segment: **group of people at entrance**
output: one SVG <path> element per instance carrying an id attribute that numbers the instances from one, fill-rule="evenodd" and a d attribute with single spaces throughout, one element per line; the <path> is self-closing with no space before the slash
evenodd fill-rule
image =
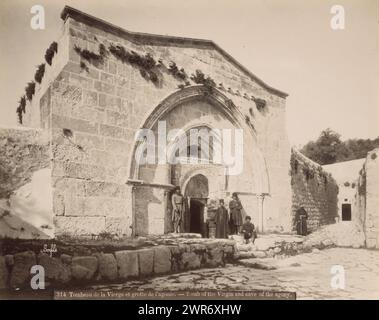
<path id="1" fill-rule="evenodd" d="M 243 208 L 241 202 L 238 197 L 237 193 L 232 193 L 232 199 L 229 203 L 229 213 L 225 206 L 223 198 L 219 200 L 219 205 L 216 212 L 215 218 L 216 226 L 216 230 L 215 234 L 216 238 L 228 238 L 228 235 L 232 235 L 243 234 L 244 238 L 247 243 L 250 241 L 254 242 L 257 236 L 255 228 L 253 223 L 251 223 L 251 216 L 246 216 L 243 223 L 242 210 Z"/>
<path id="2" fill-rule="evenodd" d="M 228 238 L 229 235 L 243 234 L 246 244 L 250 241 L 254 242 L 257 235 L 254 225 L 251 222 L 250 216 L 246 216 L 243 223 L 242 210 L 243 208 L 236 192 L 232 194 L 232 199 L 229 203 L 229 213 L 226 207 L 223 199 L 219 199 L 216 208 L 212 208 L 215 212 L 214 218 L 215 226 L 215 238 Z M 181 194 L 179 187 L 177 187 L 172 197 L 172 207 L 173 205 L 172 217 L 174 232 L 179 233 L 181 224 L 183 219 L 184 205 L 184 198 Z"/>

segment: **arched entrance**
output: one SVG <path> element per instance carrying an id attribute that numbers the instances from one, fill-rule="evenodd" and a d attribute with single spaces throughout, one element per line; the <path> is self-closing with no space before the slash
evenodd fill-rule
<path id="1" fill-rule="evenodd" d="M 154 138 L 159 136 L 160 123 L 165 123 L 166 132 L 174 133 L 167 142 L 166 149 L 158 148 L 159 142 L 147 144 L 145 139 L 137 139 L 135 143 L 129 158 L 129 172 L 130 195 L 132 206 L 130 214 L 134 234 L 161 234 L 172 231 L 170 192 L 175 186 L 180 186 L 184 196 L 187 196 L 187 214 L 183 220 L 182 232 L 195 232 L 204 226 L 204 208 L 208 197 L 224 197 L 232 191 L 238 191 L 246 195 L 245 207 L 249 212 L 262 211 L 259 217 L 263 217 L 263 204 L 256 210 L 257 204 L 254 198 L 263 194 L 270 194 L 270 189 L 267 169 L 264 157 L 260 150 L 256 134 L 252 126 L 247 124 L 244 114 L 230 99 L 217 89 L 206 86 L 197 85 L 184 88 L 170 95 L 150 111 L 139 127 L 154 133 Z M 219 128 L 231 130 L 242 129 L 244 146 L 243 161 L 243 174 L 235 175 L 230 175 L 223 164 L 218 164 L 214 161 L 207 164 L 200 163 L 194 166 L 186 163 L 173 166 L 167 161 L 160 162 L 160 156 L 164 151 L 168 160 L 172 154 L 170 146 L 175 140 L 175 136 L 181 137 L 189 130 L 194 128 Z M 197 190 L 191 187 L 190 179 L 197 180 L 197 174 L 203 174 L 208 187 L 207 195 L 196 196 Z M 140 165 L 139 157 L 145 156 L 140 152 L 144 145 L 154 146 L 155 154 L 153 163 L 146 165 Z M 191 151 L 185 158 L 192 157 Z M 191 207 L 192 209 L 192 227 L 191 224 Z"/>
<path id="2" fill-rule="evenodd" d="M 204 236 L 206 236 L 206 230 L 205 226 L 204 215 L 205 207 L 207 203 L 209 192 L 208 180 L 205 176 L 201 174 L 197 174 L 189 179 L 189 180 L 185 186 L 184 195 L 186 199 L 187 206 L 186 207 L 183 228 L 184 232 L 196 233 L 200 233 Z"/>

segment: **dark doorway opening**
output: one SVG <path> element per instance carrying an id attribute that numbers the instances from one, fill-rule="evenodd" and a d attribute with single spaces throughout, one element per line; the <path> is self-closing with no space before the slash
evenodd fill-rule
<path id="1" fill-rule="evenodd" d="M 204 204 L 197 200 L 191 198 L 190 203 L 190 230 L 188 230 L 192 233 L 203 233 L 202 227 L 203 223 L 204 213 Z"/>
<path id="2" fill-rule="evenodd" d="M 342 221 L 351 221 L 351 204 L 342 204 Z"/>

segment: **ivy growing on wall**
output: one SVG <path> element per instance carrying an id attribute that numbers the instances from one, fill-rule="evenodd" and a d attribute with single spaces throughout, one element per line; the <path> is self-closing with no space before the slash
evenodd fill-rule
<path id="1" fill-rule="evenodd" d="M 26 99 L 25 95 L 20 98 L 18 108 L 17 106 L 17 111 L 16 111 L 18 116 L 18 120 L 21 125 L 22 123 L 22 115 L 25 113 L 26 109 L 25 110 L 26 104 Z"/>
<path id="2" fill-rule="evenodd" d="M 87 61 L 97 67 L 98 66 L 104 63 L 104 58 L 106 57 L 107 53 L 107 52 L 103 44 L 99 44 L 99 54 L 93 52 L 86 49 L 83 49 L 75 45 L 74 48 L 75 52 L 83 59 Z"/>
<path id="3" fill-rule="evenodd" d="M 45 58 L 46 62 L 50 65 L 52 64 L 52 60 L 54 56 L 57 52 L 58 50 L 58 46 L 57 42 L 53 42 L 46 51 L 45 54 Z"/>
<path id="4" fill-rule="evenodd" d="M 202 84 L 206 86 L 212 87 L 216 87 L 216 84 L 214 80 L 209 76 L 206 77 L 204 73 L 202 71 L 198 70 L 196 70 L 195 74 L 192 74 L 191 79 L 193 81 L 198 84 Z"/>
<path id="5" fill-rule="evenodd" d="M 175 62 L 171 62 L 168 69 L 169 73 L 173 76 L 179 80 L 185 81 L 188 77 L 183 67 L 179 70 Z"/>
<path id="6" fill-rule="evenodd" d="M 259 98 L 254 98 L 254 101 L 258 110 L 260 111 L 264 109 L 266 105 L 266 100 Z"/>
<path id="7" fill-rule="evenodd" d="M 36 83 L 40 84 L 41 83 L 45 73 L 46 67 L 45 63 L 41 63 L 43 64 L 38 65 L 37 69 L 34 75 L 34 81 L 29 82 L 25 88 L 25 94 L 20 99 L 16 111 L 18 118 L 19 123 L 22 124 L 23 120 L 23 115 L 26 111 L 26 100 L 31 101 L 35 92 Z M 51 66 L 53 58 L 58 51 L 58 46 L 57 42 L 52 42 L 45 53 L 45 61 Z"/>
<path id="8" fill-rule="evenodd" d="M 45 71 L 45 63 L 43 63 L 38 66 L 34 76 L 35 81 L 40 84 L 42 81 Z"/>
<path id="9" fill-rule="evenodd" d="M 25 89 L 26 98 L 30 101 L 31 101 L 33 96 L 35 92 L 35 83 L 36 82 L 32 81 L 28 83 Z"/>
<path id="10" fill-rule="evenodd" d="M 155 59 L 148 53 L 144 55 L 141 55 L 132 50 L 130 51 L 126 50 L 123 46 L 119 45 L 111 45 L 109 48 L 109 52 L 119 60 L 124 63 L 129 64 L 139 69 L 141 74 L 146 80 L 150 80 L 155 84 L 157 84 L 159 80 L 159 73 Z"/>

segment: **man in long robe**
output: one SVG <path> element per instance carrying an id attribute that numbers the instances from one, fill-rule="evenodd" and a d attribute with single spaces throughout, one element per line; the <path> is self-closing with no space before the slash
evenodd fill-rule
<path id="1" fill-rule="evenodd" d="M 219 206 L 216 212 L 216 238 L 228 238 L 228 214 L 227 210 L 224 205 L 224 200 L 220 198 L 219 202 Z"/>
<path id="2" fill-rule="evenodd" d="M 307 221 L 308 215 L 304 207 L 299 207 L 301 208 L 297 209 L 295 219 L 297 233 L 298 235 L 302 235 L 304 236 L 308 234 L 307 227 Z"/>
<path id="3" fill-rule="evenodd" d="M 243 222 L 242 219 L 242 215 L 241 211 L 242 209 L 242 205 L 238 197 L 237 193 L 233 193 L 232 195 L 232 199 L 229 203 L 230 217 L 230 222 L 231 234 L 238 234 L 240 231 L 241 226 Z"/>
<path id="4" fill-rule="evenodd" d="M 174 229 L 174 233 L 180 233 L 180 226 L 183 218 L 184 200 L 184 199 L 178 186 L 175 190 L 174 194 L 172 196 L 172 205 L 173 209 L 172 214 L 172 218 Z"/>

